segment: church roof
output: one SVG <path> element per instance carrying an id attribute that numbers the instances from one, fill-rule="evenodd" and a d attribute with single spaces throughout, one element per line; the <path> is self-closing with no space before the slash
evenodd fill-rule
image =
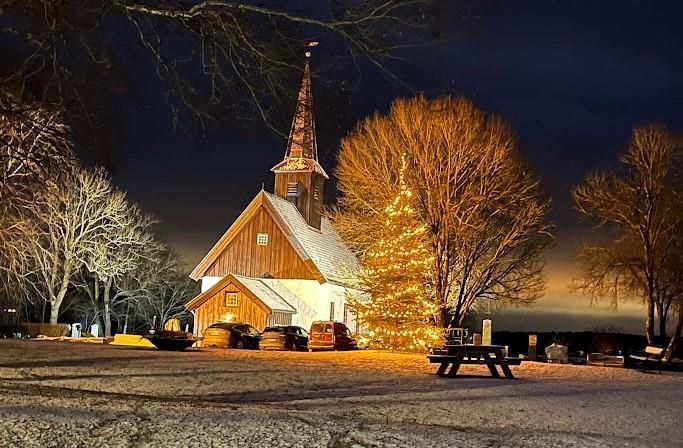
<path id="1" fill-rule="evenodd" d="M 190 277 L 196 280 L 202 277 L 219 256 L 239 233 L 242 227 L 257 211 L 262 206 L 271 213 L 294 249 L 302 260 L 311 266 L 312 270 L 322 277 L 320 281 L 327 281 L 346 286 L 351 286 L 351 279 L 359 267 L 357 258 L 344 243 L 331 222 L 326 217 L 322 217 L 320 230 L 309 226 L 294 204 L 273 194 L 261 190 L 204 258 L 194 269 Z"/>
<path id="2" fill-rule="evenodd" d="M 223 289 L 227 284 L 232 283 L 245 293 L 247 293 L 256 298 L 273 311 L 289 313 L 296 313 L 295 309 L 287 300 L 288 294 L 281 290 L 285 288 L 273 288 L 266 283 L 266 279 L 262 279 L 243 276 L 233 274 L 229 274 L 207 290 L 198 295 L 186 304 L 186 309 L 193 310 L 197 308 Z"/>
<path id="3" fill-rule="evenodd" d="M 246 287 L 263 302 L 274 311 L 295 313 L 296 311 L 286 300 L 282 295 L 282 291 L 277 291 L 265 282 L 266 279 L 262 279 L 236 275 L 233 276 Z"/>
<path id="4" fill-rule="evenodd" d="M 344 243 L 331 222 L 326 217 L 322 217 L 320 230 L 308 225 L 293 203 L 270 193 L 264 192 L 287 226 L 304 253 L 310 258 L 326 280 L 343 285 L 347 285 L 353 275 L 360 267 L 356 257 Z"/>

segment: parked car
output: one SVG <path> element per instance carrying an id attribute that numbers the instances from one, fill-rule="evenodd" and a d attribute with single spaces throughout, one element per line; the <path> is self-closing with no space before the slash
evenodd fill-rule
<path id="1" fill-rule="evenodd" d="M 308 344 L 308 332 L 303 328 L 296 326 L 270 326 L 265 328 L 261 335 L 260 348 L 266 350 L 289 350 L 296 351 L 307 350 Z"/>
<path id="2" fill-rule="evenodd" d="M 312 323 L 310 332 L 308 345 L 309 351 L 322 350 L 353 350 L 357 349 L 357 342 L 352 336 L 350 331 L 346 325 L 340 322 L 328 321 L 317 321 Z"/>
<path id="3" fill-rule="evenodd" d="M 216 346 L 214 347 L 244 349 L 242 348 L 259 349 L 260 335 L 258 331 L 252 326 L 248 324 L 239 322 L 218 322 L 211 325 L 204 331 L 202 345 L 205 347 Z"/>

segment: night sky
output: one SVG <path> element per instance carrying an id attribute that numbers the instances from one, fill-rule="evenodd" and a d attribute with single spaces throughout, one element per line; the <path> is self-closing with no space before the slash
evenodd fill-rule
<path id="1" fill-rule="evenodd" d="M 616 314 L 568 292 L 567 285 L 573 274 L 571 258 L 583 227 L 571 207 L 570 190 L 589 171 L 614 165 L 617 154 L 627 146 L 632 126 L 653 122 L 666 123 L 673 132 L 683 132 L 683 33 L 680 20 L 683 15 L 683 2 L 617 1 L 545 1 L 529 2 L 485 2 L 472 11 L 479 17 L 452 41 L 400 54 L 404 59 L 391 68 L 415 90 L 431 96 L 446 93 L 468 96 L 483 109 L 508 119 L 518 134 L 521 151 L 541 176 L 554 205 L 551 217 L 557 227 L 558 244 L 548 258 L 548 286 L 546 297 L 530 310 L 510 310 L 493 319 L 497 329 L 584 329 L 609 323 L 637 333 L 643 330 L 636 303 L 622 306 Z M 286 143 L 257 122 L 245 127 L 223 122 L 208 125 L 206 136 L 174 132 L 168 107 L 163 100 L 163 86 L 151 80 L 137 83 L 118 98 L 109 123 L 116 135 L 116 150 L 104 157 L 119 187 L 127 191 L 130 197 L 161 220 L 159 228 L 166 240 L 181 253 L 192 268 L 223 233 L 263 185 L 272 191 L 270 167 L 282 159 Z M 329 88 L 337 84 L 316 82 L 316 57 L 312 57 L 313 86 L 322 164 L 331 173 L 339 141 L 356 121 L 376 111 L 386 111 L 393 98 L 412 95 L 410 91 L 391 82 L 370 65 L 363 66 L 356 91 Z M 133 53 L 132 62 L 139 65 L 140 79 L 149 78 L 152 62 L 136 61 Z M 328 184 L 325 201 L 333 202 L 335 191 Z M 315 51 L 325 52 L 325 42 Z"/>

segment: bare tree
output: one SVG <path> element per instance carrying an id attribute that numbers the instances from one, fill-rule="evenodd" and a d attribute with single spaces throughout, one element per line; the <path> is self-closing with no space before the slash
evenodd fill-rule
<path id="1" fill-rule="evenodd" d="M 399 49 L 431 40 L 436 30 L 419 24 L 428 18 L 428 3 L 421 0 L 376 0 L 326 1 L 307 6 L 271 1 L 257 3 L 228 0 L 204 0 L 189 2 L 170 0 L 133 1 L 127 0 L 24 0 L 6 2 L 0 10 L 0 29 L 18 57 L 9 60 L 2 80 L 15 91 L 26 93 L 63 106 L 70 111 L 79 110 L 87 122 L 93 121 L 94 100 L 83 95 L 92 85 L 92 80 L 102 78 L 110 81 L 120 77 L 125 71 L 116 50 L 124 42 L 138 42 L 152 59 L 156 75 L 168 88 L 168 100 L 176 121 L 185 111 L 199 118 L 214 116 L 247 117 L 255 113 L 271 126 L 292 74 L 299 71 L 303 43 L 311 39 L 325 38 L 334 49 L 329 54 L 346 55 L 349 65 L 358 68 L 358 57 L 363 57 L 387 73 L 386 62 Z M 114 46 L 108 27 L 116 29 Z M 224 109 L 229 106 L 237 108 L 230 113 Z"/>
<path id="2" fill-rule="evenodd" d="M 0 203 L 4 207 L 15 205 L 16 201 L 27 193 L 27 190 L 37 182 L 46 182 L 53 179 L 62 167 L 71 165 L 74 161 L 68 134 L 68 130 L 61 120 L 59 113 L 42 109 L 34 104 L 24 104 L 17 102 L 8 92 L 0 91 Z"/>
<path id="3" fill-rule="evenodd" d="M 360 123 L 356 130 L 343 140 L 337 168 L 341 197 L 334 217 L 343 235 L 354 250 L 362 253 L 374 239 L 374 229 L 382 225 L 378 218 L 383 207 L 397 191 L 401 154 L 405 154 L 408 164 L 407 180 L 420 206 L 420 221 L 429 228 L 434 259 L 431 275 L 436 302 L 441 310 L 440 325 L 459 325 L 477 299 L 484 298 L 519 304 L 529 303 L 539 296 L 544 286 L 541 256 L 551 243 L 550 227 L 545 218 L 549 204 L 540 192 L 538 180 L 520 157 L 512 132 L 504 122 L 479 110 L 467 99 L 446 97 L 433 100 L 418 98 L 394 101 L 387 116 L 376 115 Z"/>
<path id="4" fill-rule="evenodd" d="M 14 308 L 26 314 L 32 301 L 32 292 L 22 280 L 21 272 L 23 264 L 13 247 L 12 241 L 18 233 L 17 216 L 23 206 L 32 201 L 36 189 L 42 188 L 46 184 L 55 184 L 61 175 L 72 166 L 74 161 L 67 129 L 61 121 L 58 113 L 42 109 L 33 104 L 18 103 L 13 97 L 5 92 L 0 91 L 0 302 L 3 308 Z"/>
<path id="5" fill-rule="evenodd" d="M 653 125 L 634 129 L 630 146 L 620 158 L 619 170 L 615 172 L 599 172 L 589 175 L 584 182 L 572 191 L 577 210 L 583 215 L 596 223 L 600 238 L 597 242 L 584 244 L 578 255 L 581 276 L 575 280 L 574 287 L 596 298 L 610 294 L 615 301 L 621 293 L 642 298 L 646 307 L 645 327 L 648 343 L 655 343 L 655 312 L 659 315 L 661 331 L 665 337 L 665 324 L 669 310 L 680 298 L 683 288 L 680 258 L 683 242 L 679 237 L 682 233 L 683 218 L 678 211 L 683 191 L 681 187 L 681 149 L 663 126 Z"/>
<path id="6" fill-rule="evenodd" d="M 91 252 L 93 246 L 101 243 L 102 238 L 110 238 L 117 225 L 111 200 L 113 190 L 108 178 L 102 171 L 75 168 L 57 184 L 47 185 L 36 191 L 32 202 L 23 206 L 23 211 L 13 225 L 14 233 L 8 242 L 8 246 L 17 262 L 17 270 L 33 291 L 50 304 L 50 322 L 56 324 L 61 305 L 74 275 L 81 267 Z"/>
<path id="7" fill-rule="evenodd" d="M 143 213 L 135 206 L 129 203 L 123 193 L 118 191 L 112 191 L 104 206 L 111 224 L 108 228 L 108 233 L 101 233 L 93 244 L 88 245 L 85 261 L 85 267 L 92 277 L 93 287 L 93 300 L 99 305 L 100 283 L 102 287 L 101 303 L 105 338 L 112 335 L 111 315 L 113 292 L 115 281 L 136 268 L 149 251 L 149 247 L 156 244 L 154 235 L 151 228 L 154 221 L 150 216 Z"/>
<path id="8" fill-rule="evenodd" d="M 136 269 L 125 274 L 117 284 L 118 290 L 117 294 L 119 302 L 128 309 L 132 310 L 136 317 L 143 320 L 149 330 L 154 324 L 156 318 L 156 324 L 163 325 L 168 319 L 179 318 L 186 314 L 184 304 L 197 293 L 195 284 L 187 275 L 187 271 L 179 256 L 162 245 L 148 246 L 149 254 L 142 258 Z"/>

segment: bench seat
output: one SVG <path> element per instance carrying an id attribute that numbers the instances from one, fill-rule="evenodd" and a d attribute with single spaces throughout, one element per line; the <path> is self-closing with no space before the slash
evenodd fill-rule
<path id="1" fill-rule="evenodd" d="M 461 364 L 473 364 L 512 365 L 520 365 L 522 360 L 521 358 L 504 358 L 503 360 L 493 359 L 469 358 L 460 359 L 456 356 L 452 355 L 435 354 L 427 356 L 430 363 L 457 362 Z"/>

